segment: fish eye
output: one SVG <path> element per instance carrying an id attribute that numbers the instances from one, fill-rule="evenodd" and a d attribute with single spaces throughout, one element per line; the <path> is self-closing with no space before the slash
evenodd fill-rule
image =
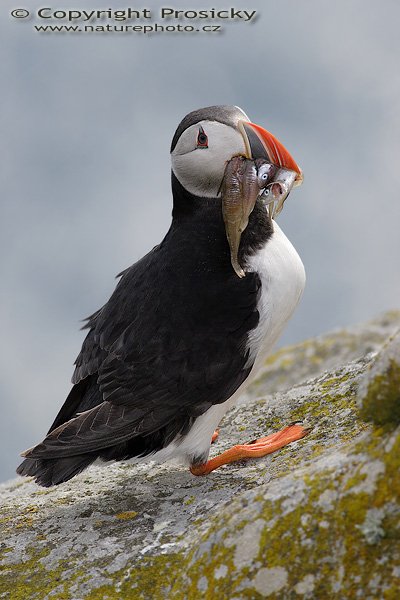
<path id="1" fill-rule="evenodd" d="M 268 180 L 269 178 L 272 167 L 273 166 L 269 164 L 265 164 L 261 166 L 260 166 L 258 170 L 258 179 L 263 182 Z"/>
<path id="2" fill-rule="evenodd" d="M 205 132 L 204 129 L 200 126 L 197 138 L 197 148 L 208 148 L 208 137 Z"/>

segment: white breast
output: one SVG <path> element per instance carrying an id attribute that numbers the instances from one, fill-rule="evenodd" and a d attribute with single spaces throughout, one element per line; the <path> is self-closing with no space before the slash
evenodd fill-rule
<path id="1" fill-rule="evenodd" d="M 264 247 L 260 250 L 247 261 L 249 270 L 257 272 L 261 280 L 261 295 L 258 307 L 260 317 L 258 326 L 249 333 L 247 348 L 250 352 L 248 364 L 255 363 L 251 373 L 251 379 L 255 375 L 279 337 L 284 327 L 294 311 L 301 297 L 305 284 L 305 272 L 303 264 L 298 254 L 277 223 L 273 222 L 274 231 Z"/>

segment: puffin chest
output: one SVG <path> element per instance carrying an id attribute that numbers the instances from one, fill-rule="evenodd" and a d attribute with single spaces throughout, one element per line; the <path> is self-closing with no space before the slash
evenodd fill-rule
<path id="1" fill-rule="evenodd" d="M 305 284 L 305 273 L 303 264 L 297 252 L 275 221 L 273 225 L 274 230 L 264 247 L 247 260 L 248 270 L 257 272 L 261 281 L 261 293 L 257 308 L 259 312 L 259 324 L 248 333 L 247 348 L 249 352 L 249 364 L 254 363 L 252 374 L 259 368 L 271 350 L 300 300 Z"/>

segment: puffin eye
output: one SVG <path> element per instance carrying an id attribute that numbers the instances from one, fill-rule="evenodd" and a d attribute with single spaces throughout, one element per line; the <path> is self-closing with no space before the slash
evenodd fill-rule
<path id="1" fill-rule="evenodd" d="M 208 138 L 202 127 L 200 126 L 197 138 L 197 148 L 208 148 Z"/>

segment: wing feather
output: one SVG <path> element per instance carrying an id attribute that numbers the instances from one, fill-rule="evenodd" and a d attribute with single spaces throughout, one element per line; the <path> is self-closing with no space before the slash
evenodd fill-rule
<path id="1" fill-rule="evenodd" d="M 37 459 L 44 458 L 48 459 L 79 455 L 116 445 L 131 438 L 140 433 L 142 419 L 144 412 L 137 409 L 129 410 L 124 406 L 117 406 L 104 401 L 102 404 L 82 413 L 58 427 L 49 433 L 43 441 L 35 447 L 24 452 L 23 457 Z"/>
<path id="2" fill-rule="evenodd" d="M 257 274 L 249 273 L 241 280 L 231 270 L 193 274 L 193 258 L 183 263 L 184 252 L 177 245 L 175 257 L 171 249 L 164 255 L 158 247 L 124 273 L 108 303 L 88 320 L 90 328 L 77 360 L 73 380 L 76 389 L 84 392 L 81 405 L 90 408 L 80 413 L 75 393 L 71 393 L 73 412 L 63 407 L 64 422 L 57 417 L 53 428 L 43 442 L 25 453 L 26 458 L 45 459 L 73 456 L 94 452 L 117 445 L 137 436 L 147 436 L 174 422 L 182 423 L 203 414 L 211 405 L 224 402 L 235 392 L 248 375 L 251 367 L 247 365 L 248 354 L 245 349 L 248 331 L 257 325 L 259 317 L 257 309 L 260 281 Z M 91 400 L 85 405 L 86 395 Z"/>

